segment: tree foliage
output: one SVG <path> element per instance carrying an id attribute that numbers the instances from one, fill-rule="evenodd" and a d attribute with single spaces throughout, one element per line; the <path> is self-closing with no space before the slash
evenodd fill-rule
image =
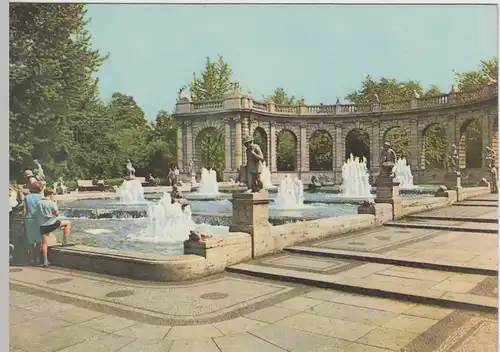
<path id="1" fill-rule="evenodd" d="M 222 177 L 222 173 L 225 168 L 225 138 L 224 131 L 221 129 L 211 128 L 201 133 L 203 133 L 200 146 L 203 166 L 207 168 L 211 168 L 215 170 L 217 174 L 219 181 Z"/>
<path id="2" fill-rule="evenodd" d="M 444 157 L 446 149 L 448 143 L 446 135 L 446 131 L 441 126 L 437 124 L 429 125 L 424 132 L 424 140 L 422 154 L 422 160 L 425 162 L 420 166 L 425 169 L 442 169 L 444 166 Z"/>
<path id="3" fill-rule="evenodd" d="M 272 102 L 278 105 L 296 105 L 297 103 L 295 96 L 291 95 L 291 96 L 283 89 L 285 88 L 277 88 L 273 93 L 273 94 L 267 96 L 263 96 L 264 101 L 268 102 Z"/>
<path id="4" fill-rule="evenodd" d="M 297 141 L 295 136 L 291 131 L 285 130 L 279 133 L 277 137 L 277 171 L 295 171 L 297 163 Z"/>
<path id="5" fill-rule="evenodd" d="M 309 167 L 311 171 L 320 171 L 333 170 L 333 143 L 332 136 L 328 132 L 323 130 L 319 130 L 312 134 L 309 142 Z"/>
<path id="6" fill-rule="evenodd" d="M 228 63 L 226 63 L 221 55 L 218 55 L 217 60 L 213 61 L 208 57 L 206 57 L 205 69 L 199 76 L 195 73 L 193 73 L 193 80 L 189 85 L 192 100 L 202 101 L 223 99 L 224 95 L 229 92 L 231 85 L 231 81 L 232 71 Z"/>
<path id="7" fill-rule="evenodd" d="M 79 163 L 81 146 L 75 143 L 79 130 L 96 119 L 97 105 L 97 80 L 92 77 L 106 58 L 96 50 L 91 49 L 90 36 L 85 28 L 85 9 L 83 4 L 12 3 L 10 7 L 9 30 L 10 49 L 9 58 L 9 82 L 10 104 L 9 118 L 11 175 L 17 175 L 23 169 L 31 166 L 34 158 L 39 159 L 45 166 L 48 173 L 58 177 L 73 172 L 82 172 Z"/>
<path id="8" fill-rule="evenodd" d="M 398 127 L 394 127 L 387 131 L 385 136 L 385 140 L 391 144 L 391 148 L 395 151 L 397 158 L 404 158 L 409 159 L 410 151 L 410 136 L 408 130 Z"/>
<path id="9" fill-rule="evenodd" d="M 494 57 L 489 60 L 484 60 L 480 61 L 479 67 L 479 71 L 474 71 L 459 73 L 455 73 L 455 77 L 456 85 L 459 91 L 470 91 L 477 90 L 482 88 L 488 84 L 492 83 L 497 80 L 498 76 L 498 57 Z"/>
<path id="10" fill-rule="evenodd" d="M 443 94 L 438 86 L 432 85 L 426 92 L 418 81 L 408 80 L 410 81 L 399 81 L 394 78 L 389 78 L 383 77 L 378 80 L 372 79 L 374 78 L 368 74 L 362 84 L 361 89 L 349 93 L 345 98 L 347 100 L 352 104 L 357 104 L 361 105 L 368 104 L 386 103 L 402 101 L 415 99 L 417 97 L 429 97 Z"/>

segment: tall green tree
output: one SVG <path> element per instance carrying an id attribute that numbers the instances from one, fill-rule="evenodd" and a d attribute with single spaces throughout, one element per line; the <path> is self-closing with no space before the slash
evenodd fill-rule
<path id="1" fill-rule="evenodd" d="M 140 108 L 133 97 L 125 95 L 121 93 L 114 93 L 110 102 L 107 108 L 107 114 L 112 123 L 113 129 L 108 131 L 108 137 L 111 141 L 114 152 L 113 159 L 109 162 L 114 174 L 118 174 L 122 171 L 127 159 L 130 159 L 134 164 L 136 168 L 146 168 L 149 163 L 151 152 L 149 142 L 151 139 L 152 128 L 146 120 L 144 111 Z"/>
<path id="2" fill-rule="evenodd" d="M 466 72 L 460 73 L 455 73 L 455 80 L 457 87 L 459 91 L 471 91 L 480 89 L 486 86 L 487 84 L 492 83 L 498 79 L 498 57 L 494 57 L 489 60 L 481 60 L 479 66 L 479 70 L 475 71 Z"/>
<path id="3" fill-rule="evenodd" d="M 283 89 L 285 88 L 276 88 L 273 94 L 267 96 L 263 96 L 263 99 L 267 102 L 272 102 L 279 105 L 296 105 L 297 103 L 295 96 L 291 95 L 291 96 Z"/>
<path id="4" fill-rule="evenodd" d="M 23 169 L 31 167 L 34 158 L 39 159 L 44 166 L 49 179 L 69 174 L 78 168 L 79 154 L 80 150 L 75 140 L 78 127 L 87 122 L 98 96 L 97 81 L 92 75 L 96 72 L 106 58 L 91 48 L 90 36 L 86 30 L 85 5 L 76 4 L 12 3 L 9 9 L 9 38 L 10 42 L 9 63 L 9 82 L 10 104 L 9 118 L 10 146 L 10 169 L 11 177 L 18 178 Z"/>
<path id="5" fill-rule="evenodd" d="M 152 173 L 157 177 L 165 177 L 168 175 L 169 169 L 177 164 L 177 131 L 178 123 L 166 110 L 160 110 L 157 115 L 156 120 L 153 124 L 153 131 L 150 142 L 149 141 L 151 152 L 151 164 L 150 168 Z"/>
<path id="6" fill-rule="evenodd" d="M 225 62 L 223 56 L 219 55 L 215 61 L 213 61 L 208 57 L 206 57 L 205 69 L 201 72 L 199 76 L 195 73 L 193 73 L 193 80 L 189 85 L 192 99 L 197 101 L 216 100 L 223 99 L 224 95 L 229 92 L 231 85 L 231 81 L 232 71 L 228 63 Z"/>
<path id="7" fill-rule="evenodd" d="M 428 97 L 442 94 L 440 88 L 433 84 L 427 92 L 418 81 L 408 80 L 410 81 L 399 81 L 394 78 L 387 78 L 383 77 L 378 80 L 374 80 L 372 76 L 368 75 L 362 83 L 361 89 L 349 93 L 345 98 L 347 100 L 352 104 L 357 104 L 362 105 L 367 104 L 386 103 L 409 100 L 415 99 L 417 97 Z"/>

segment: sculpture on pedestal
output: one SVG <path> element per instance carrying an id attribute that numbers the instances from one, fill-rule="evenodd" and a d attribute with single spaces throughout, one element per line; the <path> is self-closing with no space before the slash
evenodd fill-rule
<path id="1" fill-rule="evenodd" d="M 248 189 L 251 189 L 252 193 L 256 193 L 263 190 L 263 183 L 261 179 L 262 168 L 263 166 L 264 156 L 259 145 L 253 143 L 253 138 L 249 136 L 244 136 L 243 143 L 246 148 L 247 163 L 246 167 L 247 181 L 247 185 Z"/>
<path id="2" fill-rule="evenodd" d="M 126 175 L 125 176 L 129 179 L 134 179 L 135 177 L 135 168 L 133 167 L 131 162 L 130 159 L 127 159 L 127 162 L 125 166 L 126 171 Z"/>
<path id="3" fill-rule="evenodd" d="M 188 171 L 191 176 L 195 176 L 196 174 L 195 163 L 193 159 L 191 159 L 189 163 L 188 170 Z"/>
<path id="4" fill-rule="evenodd" d="M 495 167 L 496 161 L 496 157 L 494 152 L 493 149 L 487 146 L 485 149 L 486 154 L 485 159 L 487 162 L 487 166 L 490 170 L 493 167 Z"/>
<path id="5" fill-rule="evenodd" d="M 396 155 L 389 142 L 384 142 L 382 150 L 380 156 L 380 176 L 388 176 L 392 179 L 394 177 L 394 173 L 392 171 L 396 161 Z"/>
<path id="6" fill-rule="evenodd" d="M 446 172 L 450 173 L 454 173 L 459 172 L 459 157 L 456 146 L 455 145 L 451 145 L 451 149 L 450 154 L 445 154 L 445 155 L 444 159 Z"/>
<path id="7" fill-rule="evenodd" d="M 36 158 L 34 161 L 35 166 L 34 171 L 34 177 L 39 181 L 45 182 L 45 176 L 44 171 L 40 163 Z"/>

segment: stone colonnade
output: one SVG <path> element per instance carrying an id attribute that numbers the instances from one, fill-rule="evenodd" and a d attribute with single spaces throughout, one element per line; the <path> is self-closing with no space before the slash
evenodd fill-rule
<path id="1" fill-rule="evenodd" d="M 240 166 L 246 164 L 246 157 L 242 143 L 244 135 L 253 135 L 257 128 L 264 137 L 267 148 L 266 160 L 272 174 L 277 172 L 277 158 L 278 136 L 281 131 L 288 131 L 296 137 L 297 162 L 294 172 L 300 176 L 309 173 L 309 143 L 315 131 L 326 131 L 332 139 L 333 163 L 332 172 L 337 182 L 346 156 L 346 138 L 348 133 L 356 129 L 366 133 L 369 137 L 370 161 L 372 173 L 378 171 L 380 149 L 389 130 L 396 127 L 404 129 L 409 136 L 410 150 L 408 161 L 414 174 L 425 170 L 425 162 L 422 157 L 422 151 L 426 129 L 432 125 L 439 125 L 445 130 L 449 148 L 453 143 L 459 148 L 464 126 L 474 120 L 479 122 L 482 138 L 482 148 L 497 145 L 497 107 L 484 107 L 473 110 L 451 111 L 446 110 L 422 114 L 414 113 L 410 115 L 398 114 L 397 116 L 375 115 L 362 118 L 346 118 L 342 119 L 260 116 L 256 114 L 242 114 L 229 116 L 225 113 L 195 116 L 179 120 L 178 135 L 178 165 L 182 172 L 188 172 L 190 160 L 194 160 L 197 170 L 204 166 L 200 151 L 201 140 L 206 131 L 213 130 L 223 132 L 225 145 L 225 167 L 224 174 L 232 178 Z M 483 167 L 486 162 L 483 156 Z"/>

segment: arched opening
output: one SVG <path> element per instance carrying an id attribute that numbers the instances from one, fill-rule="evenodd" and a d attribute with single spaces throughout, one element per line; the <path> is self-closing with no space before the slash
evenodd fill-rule
<path id="1" fill-rule="evenodd" d="M 333 170 L 333 139 L 329 132 L 322 130 L 316 130 L 311 136 L 309 142 L 309 166 L 311 171 L 318 171 Z"/>
<path id="2" fill-rule="evenodd" d="M 297 168 L 297 137 L 292 131 L 288 130 L 283 130 L 278 133 L 277 138 L 277 171 L 295 171 Z"/>
<path id="3" fill-rule="evenodd" d="M 423 144 L 421 154 L 421 170 L 440 169 L 444 168 L 444 157 L 448 141 L 445 129 L 440 124 L 430 124 L 423 130 Z"/>
<path id="4" fill-rule="evenodd" d="M 410 135 L 408 130 L 398 126 L 396 126 L 388 129 L 385 134 L 383 138 L 384 142 L 388 142 L 391 144 L 391 148 L 395 151 L 397 158 L 404 158 L 408 161 L 410 153 Z"/>
<path id="5" fill-rule="evenodd" d="M 260 127 L 255 128 L 255 129 L 253 133 L 254 142 L 259 145 L 263 153 L 263 154 L 267 164 L 269 160 L 268 157 L 268 148 L 267 135 L 264 129 Z"/>
<path id="6" fill-rule="evenodd" d="M 360 129 L 352 129 L 346 136 L 345 147 L 345 159 L 349 158 L 351 154 L 355 157 L 363 158 L 363 157 L 367 159 L 367 167 L 370 168 L 370 138 L 368 133 Z"/>
<path id="7" fill-rule="evenodd" d="M 459 160 L 460 168 L 482 168 L 483 156 L 482 136 L 480 123 L 477 119 L 465 121 L 460 128 L 459 155 Z"/>
<path id="8" fill-rule="evenodd" d="M 217 173 L 218 179 L 222 181 L 222 173 L 225 167 L 225 140 L 224 131 L 221 129 L 217 129 L 213 127 L 209 127 L 200 131 L 197 136 L 195 142 L 195 162 L 198 169 L 204 168 L 213 168 Z"/>

